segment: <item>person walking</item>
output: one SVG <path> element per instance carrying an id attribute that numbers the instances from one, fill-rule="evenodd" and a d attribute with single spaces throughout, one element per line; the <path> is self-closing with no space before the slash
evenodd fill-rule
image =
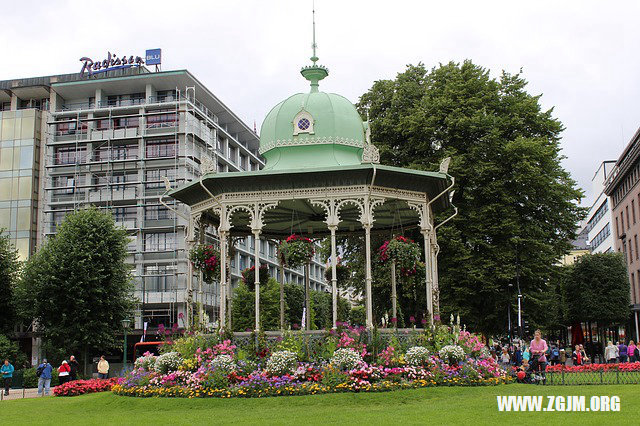
<path id="1" fill-rule="evenodd" d="M 546 354 L 549 348 L 545 340 L 541 338 L 541 332 L 539 329 L 534 332 L 534 339 L 530 343 L 529 349 L 531 353 L 532 359 L 532 365 L 534 373 L 544 373 L 546 366 L 547 361 Z M 536 378 L 539 380 L 545 380 L 544 374 L 538 374 Z"/>
<path id="2" fill-rule="evenodd" d="M 80 366 L 78 362 L 75 357 L 75 356 L 71 355 L 69 359 L 69 363 L 68 363 L 70 368 L 69 377 L 69 381 L 73 381 L 77 380 L 77 374 L 79 370 Z"/>
<path id="3" fill-rule="evenodd" d="M 106 379 L 108 378 L 109 368 L 109 364 L 106 360 L 104 356 L 105 355 L 102 355 L 99 362 L 97 367 L 98 371 L 98 378 L 101 379 Z"/>
<path id="4" fill-rule="evenodd" d="M 560 351 L 557 345 L 558 344 L 553 344 L 550 350 L 550 359 L 551 365 L 556 365 L 559 363 L 560 355 Z"/>
<path id="5" fill-rule="evenodd" d="M 48 362 L 46 357 L 41 364 L 37 368 L 36 373 L 38 376 L 38 395 L 41 396 L 44 388 L 44 395 L 49 395 L 50 389 L 50 385 L 52 377 L 53 368 Z"/>
<path id="6" fill-rule="evenodd" d="M 612 341 L 609 341 L 606 348 L 605 347 L 605 352 L 604 354 L 606 363 L 610 364 L 615 363 L 616 363 L 619 355 L 619 350 L 617 346 L 613 345 Z"/>
<path id="7" fill-rule="evenodd" d="M 626 344 L 625 346 L 624 340 L 620 341 L 619 341 L 618 347 L 619 353 L 619 362 L 622 363 L 626 363 L 627 361 L 627 352 L 628 348 Z"/>
<path id="8" fill-rule="evenodd" d="M 636 349 L 637 347 L 634 342 L 633 340 L 630 340 L 627 348 L 627 352 L 629 359 L 629 363 L 636 362 L 637 360 L 636 353 Z"/>
<path id="9" fill-rule="evenodd" d="M 511 356 L 508 351 L 508 347 L 503 347 L 502 350 L 500 357 L 500 363 L 504 369 L 508 370 L 510 366 L 511 362 Z"/>
<path id="10" fill-rule="evenodd" d="M 63 360 L 58 370 L 59 370 L 59 384 L 61 385 L 69 381 L 70 369 L 70 367 L 66 360 Z"/>
<path id="11" fill-rule="evenodd" d="M 5 359 L 3 364 L 0 370 L 4 383 L 4 396 L 8 396 L 12 381 L 12 378 L 14 370 L 14 366 L 10 363 L 8 359 Z"/>
<path id="12" fill-rule="evenodd" d="M 522 364 L 522 360 L 523 360 L 522 356 L 522 352 L 519 346 L 516 346 L 513 357 L 514 359 L 514 365 L 518 367 Z"/>

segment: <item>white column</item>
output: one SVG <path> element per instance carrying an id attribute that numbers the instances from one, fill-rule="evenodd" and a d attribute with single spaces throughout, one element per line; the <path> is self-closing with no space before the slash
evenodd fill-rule
<path id="1" fill-rule="evenodd" d="M 371 237 L 370 232 L 372 227 L 372 223 L 365 223 L 363 226 L 365 230 L 365 249 L 366 271 L 366 286 L 365 290 L 366 310 L 366 327 L 369 329 L 373 328 L 372 298 L 372 282 L 371 259 Z"/>
<path id="2" fill-rule="evenodd" d="M 338 313 L 337 309 L 338 305 L 337 292 L 337 261 L 336 238 L 336 234 L 337 226 L 332 224 L 329 228 L 331 235 L 331 250 L 332 286 L 332 310 L 333 314 L 332 318 L 333 322 L 333 327 L 337 327 L 338 317 Z"/>
<path id="3" fill-rule="evenodd" d="M 439 296 L 438 273 L 438 264 L 437 259 L 439 251 L 439 247 L 437 243 L 434 231 L 434 244 L 432 249 L 433 255 L 432 267 L 433 271 L 432 292 L 432 302 L 433 318 L 438 319 L 440 314 L 439 307 Z"/>
<path id="4" fill-rule="evenodd" d="M 284 314 L 285 306 L 284 283 L 284 267 L 281 263 L 280 266 L 280 270 L 279 268 L 280 274 L 280 326 L 281 330 L 284 330 L 285 318 L 285 312 Z"/>
<path id="5" fill-rule="evenodd" d="M 432 283 L 432 254 L 430 236 L 428 229 L 422 229 L 421 233 L 422 233 L 424 240 L 424 244 L 425 260 L 426 297 L 428 316 L 431 325 L 433 324 Z"/>
<path id="6" fill-rule="evenodd" d="M 260 239 L 261 229 L 253 229 L 254 243 L 254 258 L 255 272 L 254 276 L 255 292 L 255 327 L 256 333 L 260 328 L 260 305 L 259 300 L 260 294 L 260 290 L 259 267 L 260 269 L 259 250 Z"/>
<path id="7" fill-rule="evenodd" d="M 220 242 L 220 257 L 221 262 L 220 281 L 219 280 L 220 285 L 219 312 L 220 316 L 219 325 L 221 328 L 226 326 L 226 298 L 227 268 L 227 231 L 220 228 L 219 227 L 218 234 Z"/>
<path id="8" fill-rule="evenodd" d="M 396 322 L 392 325 L 397 326 L 397 295 L 396 272 L 396 265 L 395 260 L 392 260 L 391 265 L 391 273 L 392 295 L 392 318 L 396 318 Z"/>

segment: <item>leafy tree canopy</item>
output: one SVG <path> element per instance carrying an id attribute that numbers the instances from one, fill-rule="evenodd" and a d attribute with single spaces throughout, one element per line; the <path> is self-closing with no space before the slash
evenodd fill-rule
<path id="1" fill-rule="evenodd" d="M 571 269 L 565 284 L 565 299 L 567 303 L 567 317 L 570 322 L 597 322 L 604 327 L 624 323 L 628 320 L 630 299 L 628 278 L 626 265 L 622 253 L 600 253 L 581 256 Z"/>
<path id="2" fill-rule="evenodd" d="M 116 226 L 112 216 L 95 208 L 91 208 L 68 215 L 55 236 L 48 240 L 26 264 L 23 276 L 16 290 L 16 305 L 21 316 L 26 319 L 34 319 L 48 344 L 71 351 L 92 349 L 101 351 L 118 346 L 117 334 L 122 329 L 121 320 L 131 317 L 134 304 L 132 296 L 132 284 L 129 268 L 125 261 L 127 254 L 126 247 L 129 240 L 125 230 Z"/>
<path id="3" fill-rule="evenodd" d="M 3 312 L 0 316 L 0 333 L 8 333 L 13 330 L 16 318 L 12 300 L 13 288 L 17 280 L 20 269 L 20 263 L 18 259 L 18 253 L 11 243 L 9 238 L 9 234 L 0 229 L 0 312 Z"/>
<path id="4" fill-rule="evenodd" d="M 468 61 L 461 63 L 446 63 L 429 70 L 422 64 L 411 65 L 394 79 L 377 81 L 361 98 L 358 106 L 362 114 L 369 111 L 373 142 L 380 150 L 382 164 L 426 170 L 436 170 L 442 158 L 452 156 L 449 173 L 457 179 L 453 202 L 459 209 L 459 215 L 439 231 L 439 275 L 442 314 L 458 313 L 472 329 L 491 334 L 505 331 L 505 308 L 510 302 L 508 288 L 519 270 L 522 293 L 526 296 L 544 293 L 554 264 L 569 248 L 582 212 L 576 203 L 582 195 L 575 182 L 561 164 L 560 135 L 564 127 L 552 114 L 552 109 L 542 110 L 539 97 L 527 93 L 525 79 L 519 74 L 502 73 L 498 78 L 492 78 L 488 70 Z M 525 312 L 541 309 L 532 298 L 525 298 Z M 436 219 L 441 220 L 452 212 L 444 212 Z"/>

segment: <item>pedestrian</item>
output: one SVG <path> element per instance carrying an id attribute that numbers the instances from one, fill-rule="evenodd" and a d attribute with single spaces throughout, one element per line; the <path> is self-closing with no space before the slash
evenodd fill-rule
<path id="1" fill-rule="evenodd" d="M 108 378 L 109 368 L 109 364 L 106 360 L 104 355 L 102 355 L 99 362 L 97 367 L 98 371 L 98 378 L 102 379 L 106 379 Z"/>
<path id="2" fill-rule="evenodd" d="M 77 374 L 79 370 L 79 364 L 75 357 L 76 356 L 71 355 L 69 359 L 69 365 L 70 369 L 69 376 L 69 381 L 73 381 L 77 380 Z"/>
<path id="3" fill-rule="evenodd" d="M 626 363 L 627 361 L 627 352 L 628 348 L 626 344 L 625 346 L 624 340 L 620 341 L 619 341 L 618 347 L 619 353 L 619 362 L 622 363 Z"/>
<path id="4" fill-rule="evenodd" d="M 44 394 L 49 396 L 50 389 L 50 385 L 52 377 L 53 368 L 48 362 L 46 357 L 41 364 L 37 367 L 36 374 L 38 377 L 38 396 L 42 395 L 44 387 Z"/>
<path id="5" fill-rule="evenodd" d="M 4 384 L 4 396 L 8 396 L 12 381 L 12 378 L 14 370 L 14 366 L 10 363 L 8 359 L 4 359 L 4 363 L 0 369 L 3 378 Z"/>
<path id="6" fill-rule="evenodd" d="M 525 344 L 524 350 L 522 355 L 523 359 L 524 360 L 529 361 L 531 358 L 531 354 L 529 349 Z"/>
<path id="7" fill-rule="evenodd" d="M 561 348 L 560 350 L 559 363 L 562 365 L 566 365 L 567 357 L 565 348 Z"/>
<path id="8" fill-rule="evenodd" d="M 500 363 L 503 367 L 505 369 L 509 369 L 511 361 L 511 357 L 508 351 L 508 347 L 503 347 L 502 350 L 500 357 Z"/>
<path id="9" fill-rule="evenodd" d="M 606 348 L 605 347 L 605 352 L 604 354 L 606 363 L 613 364 L 611 363 L 616 363 L 619 355 L 619 351 L 618 346 L 613 345 L 612 341 L 609 341 Z"/>
<path id="10" fill-rule="evenodd" d="M 580 351 L 583 361 L 584 364 L 590 363 L 591 360 L 590 359 L 587 355 L 583 345 L 581 343 L 579 346 Z"/>
<path id="11" fill-rule="evenodd" d="M 637 347 L 636 346 L 633 340 L 630 340 L 627 348 L 627 352 L 629 359 L 629 363 L 635 362 L 637 361 L 636 352 Z"/>
<path id="12" fill-rule="evenodd" d="M 63 360 L 58 370 L 59 370 L 59 384 L 61 385 L 69 381 L 70 369 L 70 367 L 66 360 Z"/>
<path id="13" fill-rule="evenodd" d="M 514 358 L 514 362 L 515 366 L 520 366 L 522 363 L 523 358 L 521 348 L 520 350 L 520 346 L 516 346 L 516 347 L 513 358 Z"/>
<path id="14" fill-rule="evenodd" d="M 554 344 L 551 349 L 550 352 L 550 359 L 551 365 L 556 365 L 559 363 L 560 353 L 558 346 Z"/>
<path id="15" fill-rule="evenodd" d="M 544 373 L 546 366 L 547 361 L 546 354 L 549 348 L 545 340 L 541 338 L 541 332 L 539 329 L 534 332 L 534 339 L 530 342 L 530 346 L 529 346 L 532 358 L 532 365 L 534 373 L 537 372 L 542 374 L 537 375 L 536 379 L 539 381 L 545 379 Z"/>

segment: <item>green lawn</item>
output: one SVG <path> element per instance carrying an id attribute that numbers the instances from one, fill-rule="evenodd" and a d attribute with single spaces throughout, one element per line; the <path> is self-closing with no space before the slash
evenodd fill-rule
<path id="1" fill-rule="evenodd" d="M 170 399 L 152 398 L 148 399 L 123 397 L 105 393 L 66 398 L 54 397 L 0 402 L 0 419 L 5 425 L 70 424 L 104 425 L 219 424 L 364 424 L 370 425 L 385 424 L 496 424 L 507 421 L 517 424 L 565 424 L 576 423 L 581 425 L 625 423 L 640 418 L 640 385 L 568 386 L 542 386 L 513 384 L 493 387 L 441 387 L 383 393 L 359 394 L 350 393 L 296 397 L 276 397 L 261 399 Z M 526 412 L 512 413 L 498 412 L 496 395 L 585 395 L 587 400 L 594 395 L 620 396 L 621 412 L 590 412 L 572 413 Z"/>

